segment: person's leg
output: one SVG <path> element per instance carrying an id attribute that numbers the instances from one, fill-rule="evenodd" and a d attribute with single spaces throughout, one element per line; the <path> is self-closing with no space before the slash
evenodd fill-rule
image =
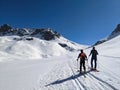
<path id="1" fill-rule="evenodd" d="M 84 59 L 83 64 L 84 72 L 86 72 L 85 61 Z"/>
<path id="2" fill-rule="evenodd" d="M 91 67 L 93 70 L 93 58 L 91 58 Z"/>
<path id="3" fill-rule="evenodd" d="M 80 62 L 80 72 L 82 72 L 82 59 Z"/>
<path id="4" fill-rule="evenodd" d="M 95 66 L 94 68 L 96 71 L 97 63 L 97 59 L 94 59 Z"/>

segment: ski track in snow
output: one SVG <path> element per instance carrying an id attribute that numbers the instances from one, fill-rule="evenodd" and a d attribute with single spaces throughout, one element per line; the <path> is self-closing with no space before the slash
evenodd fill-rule
<path id="1" fill-rule="evenodd" d="M 92 72 L 88 70 L 87 72 L 88 73 L 84 75 L 86 75 L 86 79 L 85 77 L 83 81 L 82 78 L 84 77 L 79 77 L 78 80 L 83 87 L 84 89 L 81 88 L 81 90 L 119 90 L 116 88 L 111 84 L 99 78 L 96 74 L 100 72 Z M 74 71 L 76 70 L 72 70 L 73 72 L 74 74 L 75 72 Z M 70 68 L 72 69 L 72 67 Z"/>
<path id="2" fill-rule="evenodd" d="M 4 86 L 0 87 L 3 90 L 115 90 L 119 90 L 120 86 L 120 79 L 119 75 L 115 72 L 112 72 L 104 63 L 100 63 L 99 65 L 100 69 L 99 67 L 100 72 L 94 72 L 89 70 L 87 65 L 86 64 L 87 73 L 83 75 L 79 74 L 80 73 L 76 71 L 78 70 L 77 61 L 75 61 L 73 56 L 62 56 L 64 57 L 51 58 L 50 60 L 40 61 L 23 61 L 15 62 L 1 63 L 1 68 L 0 70 L 1 76 L 3 79 L 1 78 L 2 82 L 5 78 L 6 83 L 7 86 L 9 83 L 6 82 L 10 81 L 13 80 L 13 83 L 17 80 L 21 80 L 19 78 L 23 79 L 22 80 L 17 82 L 21 84 L 15 84 L 20 88 L 16 88 L 18 87 L 11 87 L 13 85 L 11 82 L 9 86 L 11 89 L 5 87 L 4 88 L 5 84 L 2 83 Z M 30 78 L 31 77 L 35 78 L 30 80 L 34 80 L 33 84 L 30 88 L 31 83 L 26 87 L 25 87 L 22 86 L 24 86 L 22 83 L 27 83 Z M 41 72 L 45 72 L 44 74 L 42 73 L 40 75 L 39 69 L 42 70 L 39 68 L 43 68 L 43 71 Z M 15 78 L 13 77 L 16 75 L 19 75 Z M 24 80 L 25 78 L 27 78 L 25 82 Z M 20 89 L 21 86 L 22 87 L 24 88 Z M 8 76 L 8 81 L 7 80 L 6 76 L 7 78 Z M 12 79 L 9 78 L 10 76 Z M 50 64 L 51 66 L 48 65 Z M 4 68 L 2 67 L 5 66 Z M 7 73 L 10 72 L 12 73 Z M 45 68 L 46 66 L 46 70 Z M 49 68 L 50 66 L 50 70 Z M 21 81 L 23 80 L 23 82 Z M 28 76 L 29 75 L 31 76 Z M 29 86 L 29 89 L 28 88 Z"/>
<path id="3" fill-rule="evenodd" d="M 107 71 L 105 72 L 106 74 L 111 76 L 113 78 L 117 80 L 118 78 L 120 81 L 120 76 L 114 72 L 109 69 L 109 68 L 102 64 L 100 64 L 100 67 L 105 70 Z"/>
<path id="4" fill-rule="evenodd" d="M 108 69 L 108 72 L 104 73 L 101 74 L 103 75 L 107 75 L 107 79 L 105 81 L 103 78 L 99 77 L 101 72 L 93 72 L 89 70 L 88 69 L 87 74 L 83 75 L 81 75 L 77 72 L 77 68 L 75 63 L 74 62 L 76 61 L 71 60 L 67 60 L 65 61 L 61 63 L 60 63 L 54 67 L 54 69 L 44 76 L 44 79 L 43 77 L 39 79 L 38 85 L 32 90 L 118 90 L 120 89 L 117 87 L 119 87 L 120 83 L 118 79 L 117 81 L 118 77 L 111 76 L 112 75 L 110 71 Z M 117 86 L 114 86 L 114 82 L 115 84 L 116 85 L 117 82 L 118 84 L 118 86 Z M 109 78 L 109 73 L 111 74 L 110 77 Z"/>
<path id="5" fill-rule="evenodd" d="M 63 62 L 58 64 L 54 67 L 54 69 L 44 76 L 44 79 L 43 77 L 39 79 L 39 81 L 37 87 L 33 90 L 74 90 L 72 89 L 76 90 L 76 87 L 74 85 L 70 85 L 73 84 L 71 80 L 72 80 L 72 76 L 69 75 L 71 75 L 70 71 L 70 67 L 69 69 L 65 62 Z"/>

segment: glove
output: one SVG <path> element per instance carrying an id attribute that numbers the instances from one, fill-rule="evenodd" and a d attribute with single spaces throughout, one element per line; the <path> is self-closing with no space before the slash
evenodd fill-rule
<path id="1" fill-rule="evenodd" d="M 78 57 L 76 60 L 78 61 Z"/>

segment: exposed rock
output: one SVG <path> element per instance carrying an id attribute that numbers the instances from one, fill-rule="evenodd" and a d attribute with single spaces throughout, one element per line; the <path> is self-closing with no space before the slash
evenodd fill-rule
<path id="1" fill-rule="evenodd" d="M 102 41 L 98 41 L 93 45 L 95 46 L 105 42 L 107 40 L 100 40 Z"/>
<path id="2" fill-rule="evenodd" d="M 62 43 L 58 43 L 59 45 L 67 50 L 72 51 L 76 50 L 75 49 L 71 47 L 66 44 Z"/>
<path id="3" fill-rule="evenodd" d="M 109 35 L 107 39 L 100 40 L 96 42 L 93 46 L 98 45 L 107 41 L 119 35 L 120 35 L 120 24 L 118 24 L 114 31 Z"/>
<path id="4" fill-rule="evenodd" d="M 120 24 L 118 24 L 114 31 L 109 35 L 108 39 L 111 39 L 119 35 L 120 35 Z"/>
<path id="5" fill-rule="evenodd" d="M 35 37 L 46 40 L 52 40 L 56 38 L 60 38 L 58 37 L 62 36 L 55 31 L 53 31 L 49 28 L 45 29 L 47 28 L 35 29 L 27 29 L 25 28 L 21 29 L 17 28 L 13 28 L 7 24 L 5 24 L 1 26 L 0 29 L 0 36 L 5 36 L 5 35 L 9 36 L 12 35 L 16 35 L 21 37 L 25 36 L 30 37 Z M 25 38 L 27 39 L 25 40 L 33 40 L 31 39 Z"/>

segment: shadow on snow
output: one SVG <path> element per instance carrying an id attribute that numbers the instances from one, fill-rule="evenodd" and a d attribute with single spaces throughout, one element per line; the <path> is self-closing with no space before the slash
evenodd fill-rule
<path id="1" fill-rule="evenodd" d="M 45 85 L 46 87 L 51 85 L 60 84 L 67 81 L 75 79 L 84 75 L 85 74 L 81 74 L 79 73 L 75 75 L 71 75 L 70 77 L 64 79 L 58 80 L 55 81 L 49 84 Z M 90 70 L 86 72 L 86 74 L 90 72 L 92 70 Z"/>
<path id="2" fill-rule="evenodd" d="M 70 77 L 59 80 L 57 80 L 49 84 L 45 85 L 46 87 L 51 85 L 60 84 L 70 80 L 78 79 L 76 78 L 83 76 L 85 74 L 79 74 L 81 73 L 76 74 L 75 75 L 73 71 L 73 75 L 70 76 Z M 110 88 L 114 90 L 119 90 L 115 88 L 115 87 L 108 83 L 99 78 L 94 75 L 90 73 L 92 71 L 90 70 L 85 73 L 87 74 L 88 73 L 93 77 L 99 81 L 105 84 L 110 87 Z"/>

